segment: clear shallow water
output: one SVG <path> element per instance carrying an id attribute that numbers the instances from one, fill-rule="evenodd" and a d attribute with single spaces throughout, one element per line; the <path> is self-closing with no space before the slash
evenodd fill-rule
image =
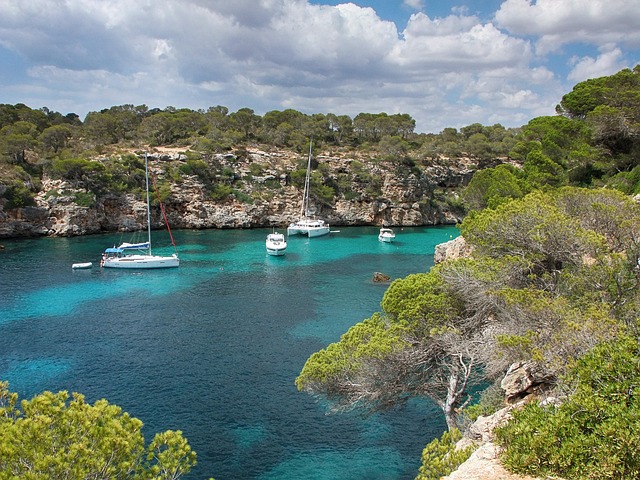
<path id="1" fill-rule="evenodd" d="M 335 341 L 352 325 L 376 312 L 387 285 L 372 283 L 373 272 L 383 272 L 395 278 L 430 269 L 435 245 L 458 235 L 456 227 L 398 228 L 395 244 L 380 244 L 376 228 L 350 227 L 321 238 L 290 237 L 285 257 L 267 257 L 263 244 L 268 230 L 218 230 L 174 232 L 182 263 L 178 270 L 127 271 L 98 268 L 99 252 L 122 239 L 116 235 L 61 239 L 2 241 L 6 249 L 0 251 L 0 379 L 9 380 L 11 389 L 25 399 L 45 390 L 82 392 L 91 403 L 104 397 L 145 422 L 145 437 L 149 442 L 155 432 L 171 429 L 181 429 L 198 455 L 198 464 L 187 478 L 286 480 L 414 479 L 417 473 L 423 446 L 446 429 L 441 413 L 427 401 L 413 401 L 403 409 L 363 418 L 355 414 L 330 415 L 308 395 L 297 391 L 293 382 L 310 354 Z M 91 270 L 71 270 L 71 263 L 93 261 Z M 157 249 L 153 252 L 171 254 L 173 249 Z M 169 243 L 159 234 L 155 244 Z"/>

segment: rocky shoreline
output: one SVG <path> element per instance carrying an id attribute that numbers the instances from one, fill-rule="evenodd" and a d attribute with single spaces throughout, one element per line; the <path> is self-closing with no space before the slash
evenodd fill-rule
<path id="1" fill-rule="evenodd" d="M 216 201 L 206 194 L 205 186 L 196 175 L 183 175 L 179 182 L 171 182 L 171 196 L 165 204 L 168 220 L 172 229 L 189 229 L 283 227 L 298 218 L 302 193 L 291 181 L 290 176 L 300 156 L 289 152 L 266 152 L 256 149 L 246 149 L 241 155 L 219 154 L 208 157 L 207 161 L 218 169 L 233 170 L 234 186 L 245 198 L 234 196 L 223 201 Z M 335 226 L 416 226 L 454 224 L 461 220 L 461 213 L 435 198 L 437 192 L 457 197 L 456 190 L 467 184 L 474 171 L 463 164 L 453 167 L 434 166 L 408 172 L 400 170 L 382 162 L 360 162 L 367 167 L 367 176 L 376 178 L 382 187 L 374 196 L 367 191 L 368 184 L 353 173 L 350 178 L 350 197 L 337 196 L 332 203 L 318 205 L 317 215 Z M 91 194 L 82 184 L 44 177 L 34 206 L 6 210 L 0 200 L 0 238 L 13 238 L 43 236 L 76 236 L 121 231 L 133 231 L 146 229 L 146 207 L 144 201 L 132 194 L 111 194 L 95 195 L 90 206 L 78 205 L 77 196 Z M 359 159 L 336 155 L 319 155 L 316 159 L 326 167 L 325 177 L 334 181 L 342 174 L 353 171 L 351 165 Z M 158 178 L 163 179 L 167 165 L 186 161 L 185 153 L 157 152 L 149 155 L 150 168 Z M 164 228 L 159 208 L 152 212 L 152 229 Z M 261 175 L 252 174 L 252 165 L 260 165 Z"/>

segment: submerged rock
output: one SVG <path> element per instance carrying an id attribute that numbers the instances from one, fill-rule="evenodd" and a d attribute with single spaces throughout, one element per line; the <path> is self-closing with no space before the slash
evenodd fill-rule
<path id="1" fill-rule="evenodd" d="M 381 283 L 390 281 L 390 276 L 387 275 L 383 273 L 377 272 L 375 272 L 373 276 L 373 281 L 376 283 Z"/>

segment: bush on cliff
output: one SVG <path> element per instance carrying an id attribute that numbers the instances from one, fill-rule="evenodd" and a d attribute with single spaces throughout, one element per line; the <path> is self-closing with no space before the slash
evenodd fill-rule
<path id="1" fill-rule="evenodd" d="M 531 403 L 522 410 L 514 413 L 514 420 L 497 430 L 498 441 L 505 449 L 503 463 L 515 472 L 540 476 L 557 476 L 574 479 L 623 479 L 631 480 L 640 478 L 640 458 L 637 454 L 640 449 L 640 353 L 637 339 L 628 337 L 614 342 L 602 344 L 579 360 L 567 380 L 576 390 L 560 406 Z"/>

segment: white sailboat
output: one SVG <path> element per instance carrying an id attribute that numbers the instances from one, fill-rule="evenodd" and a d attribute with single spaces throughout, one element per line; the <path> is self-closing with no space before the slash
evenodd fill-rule
<path id="1" fill-rule="evenodd" d="M 149 191 L 149 175 L 147 154 L 145 154 L 146 191 L 147 213 L 147 241 L 142 243 L 123 243 L 117 247 L 107 248 L 102 256 L 101 263 L 101 267 L 110 268 L 143 269 L 170 268 L 179 266 L 179 258 L 175 253 L 170 256 L 161 256 L 153 255 L 151 251 L 151 225 Z M 141 253 L 128 254 L 132 251 L 136 251 Z"/>
<path id="2" fill-rule="evenodd" d="M 311 209 L 309 204 L 310 188 L 311 155 L 312 149 L 312 142 L 310 142 L 307 170 L 305 180 L 303 200 L 302 205 L 301 218 L 297 221 L 289 225 L 287 229 L 287 235 L 306 235 L 310 238 L 321 236 L 330 233 L 330 226 L 324 220 L 313 218 L 313 214 L 316 209 Z"/>
<path id="3" fill-rule="evenodd" d="M 275 232 L 268 234 L 265 242 L 267 254 L 274 256 L 280 256 L 284 255 L 287 247 L 287 243 L 284 234 L 273 231 Z"/>

